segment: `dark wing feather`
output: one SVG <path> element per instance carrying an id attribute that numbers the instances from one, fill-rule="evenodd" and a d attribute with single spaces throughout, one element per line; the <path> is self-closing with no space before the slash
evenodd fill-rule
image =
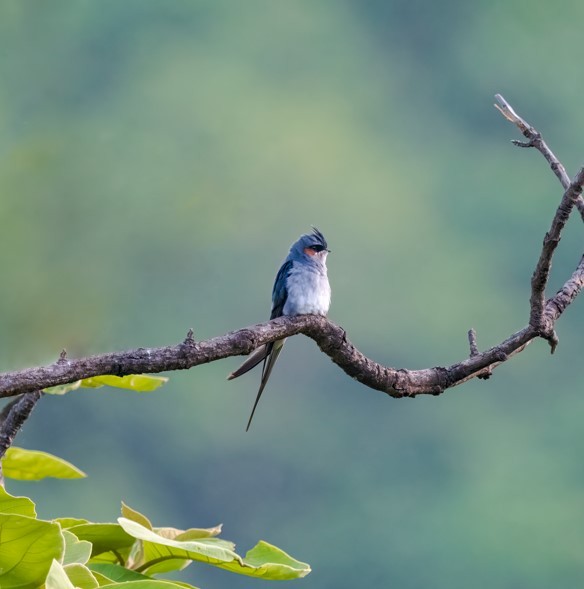
<path id="1" fill-rule="evenodd" d="M 284 307 L 287 299 L 288 294 L 286 285 L 288 277 L 292 268 L 293 264 L 292 260 L 287 260 L 280 268 L 276 277 L 272 293 L 272 309 L 270 319 L 273 319 L 282 316 Z"/>
<path id="2" fill-rule="evenodd" d="M 264 361 L 269 354 L 271 350 L 267 348 L 267 345 L 262 345 L 253 352 L 251 354 L 239 368 L 229 375 L 228 380 L 231 380 L 240 376 L 257 366 L 260 362 Z"/>

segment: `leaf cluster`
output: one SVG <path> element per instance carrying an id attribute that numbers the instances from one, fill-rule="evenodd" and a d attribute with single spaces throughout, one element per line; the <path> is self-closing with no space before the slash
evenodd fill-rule
<path id="1" fill-rule="evenodd" d="M 271 580 L 296 579 L 310 573 L 309 565 L 301 562 L 269 543 L 261 541 L 243 556 L 236 553 L 234 543 L 219 537 L 223 527 L 178 529 L 171 527 L 154 527 L 148 517 L 122 503 L 121 517 L 111 523 L 97 523 L 84 519 L 65 517 L 49 520 L 38 519 L 34 502 L 26 497 L 12 496 L 0 485 L 0 588 L 5 589 L 95 589 L 102 587 L 109 589 L 197 589 L 187 583 L 158 579 L 157 575 L 185 569 L 194 562 L 201 562 L 239 574 Z M 6 478 L 35 481 L 50 477 L 65 479 L 85 478 L 85 473 L 65 460 L 44 452 L 12 447 L 8 449 L 2 461 L 2 472 Z M 83 386 L 92 388 L 107 385 L 142 391 L 151 391 L 164 383 L 166 379 L 141 375 L 123 377 L 107 376 L 94 378 L 46 391 L 55 394 L 62 394 Z"/>

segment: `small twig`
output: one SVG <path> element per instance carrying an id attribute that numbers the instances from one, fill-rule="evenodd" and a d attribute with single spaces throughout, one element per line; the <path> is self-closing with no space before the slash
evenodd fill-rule
<path id="1" fill-rule="evenodd" d="M 476 332 L 472 327 L 468 332 L 468 336 L 470 351 L 470 357 L 473 357 L 478 355 L 479 353 L 477 345 L 476 336 Z"/>
<path id="2" fill-rule="evenodd" d="M 184 341 L 183 340 L 183 345 L 190 347 L 190 346 L 194 346 L 196 342 L 195 343 L 194 337 L 194 333 L 192 328 L 190 328 L 187 333 L 187 335 Z"/>
<path id="3" fill-rule="evenodd" d="M 470 358 L 475 357 L 479 355 L 479 352 L 477 344 L 477 339 L 476 332 L 472 327 L 468 332 L 468 336 L 470 351 Z M 480 373 L 475 376 L 480 379 L 484 380 L 488 380 L 492 374 L 493 369 L 493 365 L 490 365 Z"/>

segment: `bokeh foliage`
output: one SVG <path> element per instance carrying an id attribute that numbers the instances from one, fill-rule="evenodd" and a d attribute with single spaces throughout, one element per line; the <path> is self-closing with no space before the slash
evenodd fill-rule
<path id="1" fill-rule="evenodd" d="M 561 189 L 537 153 L 509 146 L 516 133 L 491 107 L 493 93 L 501 92 L 525 118 L 537 126 L 571 173 L 584 159 L 580 36 L 584 6 L 572 0 L 557 6 L 523 0 L 435 3 L 428 0 L 277 2 L 106 0 L 7 0 L 0 5 L 0 185 L 1 248 L 0 365 L 4 370 L 56 360 L 63 346 L 72 355 L 177 342 L 191 326 L 201 339 L 268 317 L 271 282 L 289 244 L 313 223 L 325 233 L 333 252 L 328 260 L 334 299 L 330 315 L 365 353 L 394 366 L 421 367 L 453 362 L 467 355 L 466 330 L 476 327 L 481 347 L 496 343 L 528 320 L 529 278 Z M 439 398 L 395 401 L 359 386 L 337 370 L 303 337 L 288 343 L 248 435 L 243 432 L 258 378 L 225 382 L 237 358 L 173 376 L 167 387 L 148 396 L 84 392 L 43 399 L 17 442 L 65 457 L 91 475 L 81 482 L 43 482 L 33 492 L 46 519 L 67 512 L 97 520 L 111 520 L 120 498 L 163 521 L 224 522 L 244 546 L 264 536 L 311 563 L 314 571 L 303 583 L 307 587 L 355 586 L 450 587 L 579 586 L 583 579 L 584 527 L 581 466 L 581 304 L 579 300 L 559 322 L 560 347 L 553 359 L 540 341 L 496 372 L 491 381 L 470 383 Z M 571 220 L 554 266 L 553 287 L 571 272 L 581 253 L 581 223 Z M 190 581 L 203 586 L 249 587 L 249 580 L 205 572 Z"/>

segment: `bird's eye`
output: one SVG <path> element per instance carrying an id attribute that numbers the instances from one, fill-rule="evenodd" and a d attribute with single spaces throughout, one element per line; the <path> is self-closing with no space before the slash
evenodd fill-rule
<path id="1" fill-rule="evenodd" d="M 310 248 L 316 252 L 321 252 L 325 250 L 324 246 L 317 244 L 315 245 L 310 246 Z"/>

